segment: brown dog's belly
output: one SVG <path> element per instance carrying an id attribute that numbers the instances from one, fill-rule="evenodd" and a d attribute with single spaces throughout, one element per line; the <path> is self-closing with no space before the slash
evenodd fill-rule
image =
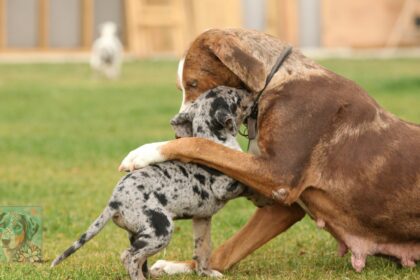
<path id="1" fill-rule="evenodd" d="M 413 266 L 420 257 L 420 127 L 400 120 L 373 104 L 373 109 L 366 112 L 358 107 L 349 107 L 343 111 L 341 126 L 318 145 L 318 149 L 313 155 L 310 166 L 304 175 L 307 180 L 302 180 L 303 183 L 297 186 L 296 190 L 303 190 L 300 197 L 308 212 L 316 222 L 318 226 L 327 230 L 339 241 L 341 254 L 348 249 L 352 252 L 352 263 L 355 269 L 359 271 L 363 268 L 366 256 L 379 254 L 398 258 L 403 266 Z M 362 117 L 363 121 L 357 120 Z"/>
<path id="2" fill-rule="evenodd" d="M 398 258 L 403 266 L 411 267 L 415 266 L 415 261 L 420 259 L 420 238 L 418 218 L 413 216 L 411 221 L 405 220 L 406 225 L 399 227 L 399 222 L 391 218 L 383 220 L 380 212 L 376 217 L 372 217 L 361 219 L 357 215 L 352 206 L 345 201 L 337 200 L 337 197 L 331 199 L 329 194 L 322 190 L 314 188 L 308 188 L 302 194 L 300 200 L 305 207 L 308 213 L 315 221 L 318 227 L 326 230 L 333 235 L 339 244 L 338 251 L 339 255 L 344 256 L 349 248 L 352 254 L 352 264 L 357 271 L 362 271 L 366 257 L 370 255 L 383 255 Z M 381 226 L 372 226 L 380 222 L 382 222 Z M 391 231 L 383 230 L 385 229 L 392 229 Z M 343 197 L 339 193 L 338 197 Z"/>

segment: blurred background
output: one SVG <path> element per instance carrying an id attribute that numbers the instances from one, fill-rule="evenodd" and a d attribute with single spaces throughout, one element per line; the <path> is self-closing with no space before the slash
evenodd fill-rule
<path id="1" fill-rule="evenodd" d="M 120 38 L 128 55 L 133 57 L 180 56 L 196 36 L 208 28 L 217 27 L 242 27 L 264 31 L 292 44 L 306 49 L 349 50 L 407 47 L 420 47 L 420 0 L 270 0 L 0 0 L 0 54 L 80 54 L 89 51 L 93 41 L 98 35 L 99 25 L 106 21 L 113 21 L 118 25 Z"/>

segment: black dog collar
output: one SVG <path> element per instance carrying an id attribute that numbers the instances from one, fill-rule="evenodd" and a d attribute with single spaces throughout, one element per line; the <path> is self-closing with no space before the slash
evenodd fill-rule
<path id="1" fill-rule="evenodd" d="M 266 79 L 265 85 L 262 90 L 258 93 L 257 97 L 252 107 L 251 112 L 247 119 L 247 133 L 241 133 L 241 135 L 248 137 L 249 141 L 255 139 L 257 132 L 257 124 L 258 110 L 258 106 L 260 98 L 264 91 L 265 90 L 275 74 L 281 66 L 283 63 L 291 53 L 293 48 L 289 46 L 281 53 Z M 249 142 L 248 144 L 248 149 L 249 147 Z"/>

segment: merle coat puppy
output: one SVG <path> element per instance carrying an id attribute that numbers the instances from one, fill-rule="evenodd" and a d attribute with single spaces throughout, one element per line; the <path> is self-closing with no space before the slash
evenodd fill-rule
<path id="1" fill-rule="evenodd" d="M 167 246 L 171 238 L 173 230 L 173 220 L 180 219 L 192 218 L 194 234 L 194 259 L 196 263 L 196 272 L 201 275 L 218 277 L 222 274 L 209 268 L 208 264 L 211 252 L 211 240 L 210 231 L 211 217 L 231 199 L 241 196 L 249 196 L 258 207 L 267 202 L 238 182 L 216 171 L 200 165 L 175 161 L 170 161 L 149 166 L 130 173 L 120 180 L 115 189 L 107 206 L 100 215 L 71 247 L 53 261 L 52 266 L 56 265 L 76 251 L 99 232 L 111 218 L 119 226 L 128 231 L 131 246 L 123 252 L 121 258 L 129 274 L 132 279 L 144 279 L 147 269 L 147 258 L 155 254 Z M 175 116 L 171 123 L 175 130 L 178 137 L 192 136 L 208 138 L 232 148 L 241 149 L 235 137 L 237 133 L 237 125 L 241 124 L 250 111 L 249 92 L 226 87 L 219 87 L 208 91 L 185 111 Z M 158 275 L 163 272 L 152 268 L 151 275 Z"/>

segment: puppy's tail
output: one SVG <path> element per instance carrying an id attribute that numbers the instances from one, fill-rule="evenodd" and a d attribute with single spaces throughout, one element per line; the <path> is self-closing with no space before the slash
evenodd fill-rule
<path id="1" fill-rule="evenodd" d="M 53 267 L 57 265 L 76 251 L 81 247 L 88 241 L 98 234 L 112 217 L 115 214 L 116 210 L 112 209 L 108 206 L 107 206 L 99 217 L 91 224 L 86 232 L 80 236 L 80 238 L 76 241 L 66 250 L 52 262 L 51 267 Z"/>

